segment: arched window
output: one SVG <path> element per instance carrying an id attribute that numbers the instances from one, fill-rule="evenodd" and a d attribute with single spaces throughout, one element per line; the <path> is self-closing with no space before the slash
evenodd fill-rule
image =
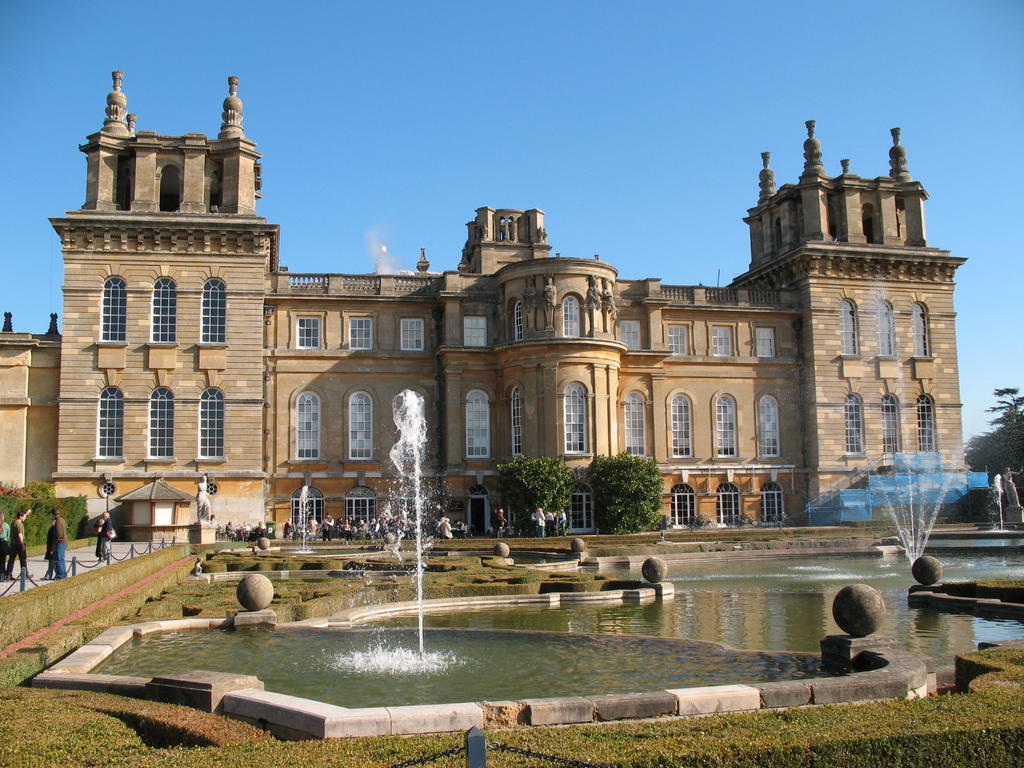
<path id="1" fill-rule="evenodd" d="M 123 394 L 119 388 L 110 387 L 103 390 L 100 395 L 99 403 L 97 441 L 97 456 L 104 458 L 119 458 L 123 456 L 124 402 Z"/>
<path id="2" fill-rule="evenodd" d="M 591 489 L 586 484 L 579 484 L 573 492 L 570 499 L 569 520 L 569 527 L 571 531 L 590 531 L 594 529 L 593 500 Z"/>
<path id="3" fill-rule="evenodd" d="M 309 485 L 307 493 L 306 522 L 314 518 L 319 524 L 324 518 L 324 497 L 322 491 Z M 301 497 L 302 487 L 295 489 L 291 496 L 291 522 L 298 529 L 303 524 L 301 504 Z"/>
<path id="4" fill-rule="evenodd" d="M 578 300 L 573 296 L 567 296 L 563 301 L 563 336 L 567 338 L 576 338 L 580 336 L 580 305 Z"/>
<path id="5" fill-rule="evenodd" d="M 692 456 L 692 435 L 691 402 L 685 395 L 678 395 L 672 399 L 670 419 L 671 425 L 672 457 L 687 457 Z"/>
<path id="6" fill-rule="evenodd" d="M 578 383 L 573 383 L 565 388 L 563 405 L 564 415 L 564 453 L 584 453 L 586 449 L 586 394 L 584 388 Z"/>
<path id="7" fill-rule="evenodd" d="M 738 487 L 732 483 L 724 483 L 718 486 L 716 504 L 718 523 L 725 525 L 737 525 L 740 519 L 740 495 Z"/>
<path id="8" fill-rule="evenodd" d="M 671 488 L 671 524 L 679 526 L 689 525 L 695 520 L 696 510 L 695 500 L 696 496 L 693 488 L 687 484 L 677 484 Z"/>
<path id="9" fill-rule="evenodd" d="M 716 402 L 716 433 L 717 455 L 721 457 L 737 457 L 737 428 L 735 399 L 728 395 L 721 395 Z"/>
<path id="10" fill-rule="evenodd" d="M 155 282 L 152 298 L 152 341 L 159 343 L 176 343 L 176 284 L 171 278 L 160 278 Z"/>
<path id="11" fill-rule="evenodd" d="M 311 392 L 303 392 L 298 397 L 296 403 L 296 458 L 301 459 L 314 459 L 320 457 L 320 401 L 318 396 Z"/>
<path id="12" fill-rule="evenodd" d="M 173 165 L 165 165 L 160 173 L 159 207 L 160 211 L 167 212 L 179 211 L 181 199 L 181 176 L 178 168 Z"/>
<path id="13" fill-rule="evenodd" d="M 758 432 L 759 454 L 765 457 L 776 457 L 780 455 L 780 440 L 779 407 L 775 398 L 769 395 L 765 395 L 758 401 Z"/>
<path id="14" fill-rule="evenodd" d="M 842 355 L 859 355 L 859 347 L 856 308 L 850 300 L 841 300 L 840 305 L 840 319 L 841 351 Z"/>
<path id="15" fill-rule="evenodd" d="M 844 405 L 845 440 L 846 453 L 862 454 L 864 450 L 863 427 L 863 415 L 862 402 L 859 396 L 855 394 L 851 394 L 846 397 Z"/>
<path id="16" fill-rule="evenodd" d="M 645 405 L 643 396 L 639 393 L 633 392 L 627 396 L 624 408 L 625 448 L 627 454 L 640 456 L 645 455 Z"/>
<path id="17" fill-rule="evenodd" d="M 226 288 L 224 282 L 218 279 L 211 279 L 204 284 L 201 309 L 201 343 L 221 344 L 226 343 Z"/>
<path id="18" fill-rule="evenodd" d="M 224 407 L 224 395 L 219 389 L 211 388 L 203 391 L 201 395 L 199 414 L 199 457 L 204 458 L 220 458 L 224 456 L 224 428 L 225 424 Z"/>
<path id="19" fill-rule="evenodd" d="M 920 357 L 928 357 L 931 353 L 928 313 L 927 309 L 923 303 L 914 303 L 912 306 L 912 315 L 914 346 L 914 355 Z"/>
<path id="20" fill-rule="evenodd" d="M 879 348 L 879 354 L 883 356 L 896 356 L 896 344 L 894 314 L 892 305 L 887 301 L 883 301 L 878 302 L 877 313 L 877 317 Z"/>
<path id="21" fill-rule="evenodd" d="M 483 391 L 474 390 L 468 393 L 465 406 L 466 452 L 466 457 L 487 457 L 490 453 L 489 404 L 487 395 Z"/>
<path id="22" fill-rule="evenodd" d="M 121 277 L 110 277 L 104 283 L 102 299 L 101 340 L 109 342 L 122 342 L 126 340 L 126 324 L 127 304 L 126 283 Z"/>
<path id="23" fill-rule="evenodd" d="M 364 486 L 356 486 L 349 491 L 345 498 L 346 516 L 356 522 L 362 520 L 370 524 L 376 517 L 376 495 L 373 490 Z"/>
<path id="24" fill-rule="evenodd" d="M 513 341 L 521 341 L 524 337 L 524 318 L 523 305 L 521 301 L 517 301 L 514 305 L 513 310 Z"/>
<path id="25" fill-rule="evenodd" d="M 510 400 L 511 452 L 513 456 L 517 456 L 522 455 L 523 449 L 523 440 L 522 427 L 523 423 L 522 398 L 520 389 L 517 387 L 513 389 Z"/>
<path id="26" fill-rule="evenodd" d="M 781 486 L 774 482 L 769 482 L 762 487 L 761 508 L 761 522 L 764 524 L 782 524 L 784 516 L 783 493 Z"/>
<path id="27" fill-rule="evenodd" d="M 919 451 L 924 452 L 935 452 L 937 448 L 935 421 L 934 402 L 930 396 L 922 394 L 917 400 L 917 427 Z"/>
<path id="28" fill-rule="evenodd" d="M 881 399 L 883 451 L 885 453 L 895 453 L 900 451 L 900 424 L 899 405 L 895 396 L 888 394 Z"/>
<path id="29" fill-rule="evenodd" d="M 349 422 L 349 459 L 370 459 L 373 455 L 373 402 L 369 394 L 365 392 L 357 392 L 350 395 L 348 412 Z"/>
<path id="30" fill-rule="evenodd" d="M 174 454 L 174 397 L 172 392 L 163 386 L 154 390 L 151 395 L 149 413 L 149 458 L 172 458 Z"/>

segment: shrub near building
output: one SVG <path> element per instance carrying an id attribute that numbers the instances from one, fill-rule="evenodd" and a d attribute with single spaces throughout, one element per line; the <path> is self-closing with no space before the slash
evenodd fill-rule
<path id="1" fill-rule="evenodd" d="M 555 512 L 568 506 L 576 481 L 573 472 L 559 458 L 519 456 L 504 464 L 498 465 L 498 484 L 500 492 L 511 514 L 511 520 L 520 531 L 532 531 L 529 518 L 534 508 L 538 507 Z"/>
<path id="2" fill-rule="evenodd" d="M 590 467 L 589 480 L 594 496 L 595 515 L 598 528 L 602 533 L 618 535 L 636 533 L 658 527 L 661 523 L 663 484 L 656 462 L 652 459 L 623 453 L 615 456 L 596 456 Z"/>

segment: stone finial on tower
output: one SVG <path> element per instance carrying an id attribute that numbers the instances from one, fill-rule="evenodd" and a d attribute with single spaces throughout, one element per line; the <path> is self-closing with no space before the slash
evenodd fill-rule
<path id="1" fill-rule="evenodd" d="M 425 248 L 421 248 L 420 257 L 416 265 L 419 272 L 427 272 L 430 267 L 430 263 L 427 259 L 425 253 Z"/>
<path id="2" fill-rule="evenodd" d="M 845 158 L 840 160 L 842 170 L 842 174 L 846 176 L 849 172 L 850 164 L 850 159 Z"/>
<path id="3" fill-rule="evenodd" d="M 137 114 L 133 113 L 127 113 L 127 122 L 128 130 L 130 134 L 134 135 L 136 131 Z"/>
<path id="4" fill-rule="evenodd" d="M 2 329 L 0 332 L 9 333 L 13 333 L 13 324 L 12 320 L 13 316 L 12 313 L 8 311 L 9 312 L 4 312 L 4 319 Z"/>
<path id="5" fill-rule="evenodd" d="M 124 75 L 122 71 L 112 71 L 113 89 L 106 97 L 107 106 L 105 110 L 106 118 L 103 125 L 102 132 L 118 136 L 130 136 L 126 122 L 127 112 L 127 98 L 122 89 L 122 83 Z"/>
<path id="6" fill-rule="evenodd" d="M 51 313 L 49 326 L 46 332 L 46 335 L 59 335 L 57 320 L 58 316 L 57 313 Z"/>
<path id="7" fill-rule="evenodd" d="M 760 192 L 758 204 L 762 204 L 776 192 L 775 173 L 769 166 L 770 160 L 770 152 L 762 152 L 761 156 L 763 163 L 763 167 L 759 174 L 759 186 Z"/>
<path id="8" fill-rule="evenodd" d="M 808 137 L 803 144 L 805 161 L 803 176 L 823 176 L 825 171 L 822 161 L 821 142 L 816 138 L 814 133 L 815 125 L 815 120 L 809 120 L 804 122 L 807 129 Z"/>
<path id="9" fill-rule="evenodd" d="M 904 182 L 908 182 L 912 180 L 908 170 L 906 148 L 900 144 L 900 138 L 901 128 L 895 127 L 890 130 L 893 141 L 893 146 L 889 149 L 890 169 L 890 176 L 897 181 Z"/>
<path id="10" fill-rule="evenodd" d="M 218 137 L 219 139 L 238 138 L 244 138 L 243 124 L 243 102 L 237 95 L 239 80 L 238 76 L 228 76 L 229 95 L 223 102 L 222 124 Z"/>

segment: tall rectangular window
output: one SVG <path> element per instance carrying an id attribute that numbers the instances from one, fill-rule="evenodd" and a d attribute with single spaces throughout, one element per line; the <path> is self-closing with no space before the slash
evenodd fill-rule
<path id="1" fill-rule="evenodd" d="M 402 351 L 416 351 L 423 350 L 424 346 L 423 320 L 418 318 L 402 318 L 400 325 L 400 346 Z"/>
<path id="2" fill-rule="evenodd" d="M 369 350 L 373 348 L 373 319 L 370 317 L 351 317 L 349 321 L 349 348 L 357 350 Z"/>
<path id="3" fill-rule="evenodd" d="M 463 340 L 464 346 L 471 347 L 487 347 L 487 324 L 485 316 L 470 316 L 468 315 L 463 317 Z"/>
<path id="4" fill-rule="evenodd" d="M 628 349 L 635 350 L 641 349 L 641 335 L 640 322 L 632 320 L 623 320 L 619 322 L 619 340 L 625 344 Z"/>
<path id="5" fill-rule="evenodd" d="M 858 396 L 852 394 L 847 396 L 844 405 L 844 418 L 846 453 L 859 454 L 864 453 L 862 402 Z"/>
<path id="6" fill-rule="evenodd" d="M 169 278 L 160 278 L 155 282 L 152 297 L 152 324 L 151 341 L 158 343 L 176 343 L 176 283 Z"/>
<path id="7" fill-rule="evenodd" d="M 101 392 L 99 404 L 98 443 L 98 456 L 105 458 L 119 458 L 123 456 L 124 400 L 122 392 L 116 388 L 107 388 Z"/>
<path id="8" fill-rule="evenodd" d="M 302 349 L 316 349 L 320 348 L 321 330 L 321 317 L 299 317 L 297 320 L 296 332 L 297 348 Z"/>
<path id="9" fill-rule="evenodd" d="M 669 325 L 667 328 L 668 346 L 672 354 L 679 355 L 685 355 L 689 354 L 688 334 L 688 327 L 684 325 Z"/>
<path id="10" fill-rule="evenodd" d="M 111 342 L 122 342 L 126 340 L 126 318 L 127 310 L 126 283 L 121 277 L 110 277 L 104 284 L 102 303 L 101 340 Z"/>
<path id="11" fill-rule="evenodd" d="M 733 356 L 733 330 L 731 326 L 712 326 L 712 352 L 713 356 Z"/>
<path id="12" fill-rule="evenodd" d="M 690 399 L 683 395 L 677 395 L 671 402 L 671 419 L 672 457 L 687 457 L 692 455 L 692 440 Z"/>
<path id="13" fill-rule="evenodd" d="M 204 391 L 201 396 L 199 419 L 199 458 L 220 458 L 224 456 L 224 433 L 225 429 L 224 396 L 220 390 L 211 388 Z"/>
<path id="14" fill-rule="evenodd" d="M 776 356 L 776 350 L 775 329 L 771 327 L 755 327 L 755 336 L 756 356 L 764 358 L 772 358 Z"/>
<path id="15" fill-rule="evenodd" d="M 513 456 L 517 456 L 522 455 L 523 451 L 522 426 L 523 419 L 522 406 L 522 396 L 518 387 L 513 390 L 510 403 L 511 445 L 511 451 Z"/>
<path id="16" fill-rule="evenodd" d="M 624 408 L 625 446 L 626 453 L 639 456 L 645 455 L 646 451 L 645 436 L 645 406 L 643 397 L 639 393 L 633 392 L 627 397 Z"/>
<path id="17" fill-rule="evenodd" d="M 149 458 L 172 458 L 174 454 L 174 401 L 172 392 L 168 389 L 161 387 L 153 391 L 150 401 L 149 424 Z"/>

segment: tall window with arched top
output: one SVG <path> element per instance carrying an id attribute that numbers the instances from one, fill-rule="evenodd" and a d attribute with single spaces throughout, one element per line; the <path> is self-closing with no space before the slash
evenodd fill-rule
<path id="1" fill-rule="evenodd" d="M 513 389 L 510 400 L 510 420 L 511 452 L 513 456 L 518 456 L 523 454 L 523 408 L 521 390 L 517 387 Z"/>
<path id="2" fill-rule="evenodd" d="M 97 442 L 97 455 L 102 458 L 119 458 L 123 456 L 124 404 L 124 397 L 120 389 L 113 387 L 105 388 L 100 394 L 98 417 Z"/>
<path id="3" fill-rule="evenodd" d="M 513 312 L 513 341 L 521 341 L 524 337 L 524 315 L 523 304 L 520 300 L 514 303 Z"/>
<path id="4" fill-rule="evenodd" d="M 639 456 L 645 455 L 645 405 L 643 396 L 639 393 L 633 392 L 627 396 L 624 406 L 625 446 L 626 453 Z"/>
<path id="5" fill-rule="evenodd" d="M 780 437 L 779 408 L 777 400 L 769 394 L 761 397 L 758 403 L 758 436 L 759 454 L 764 457 L 776 457 L 780 455 Z"/>
<path id="6" fill-rule="evenodd" d="M 214 388 L 210 388 L 203 391 L 200 398 L 199 419 L 199 458 L 220 458 L 224 456 L 224 437 L 225 427 L 224 396 L 221 390 Z"/>
<path id="7" fill-rule="evenodd" d="M 921 303 L 914 303 L 912 306 L 912 318 L 914 346 L 914 355 L 920 357 L 927 357 L 931 355 L 931 350 L 928 315 L 927 309 L 925 305 Z"/>
<path id="8" fill-rule="evenodd" d="M 782 524 L 784 517 L 784 507 L 783 503 L 784 499 L 782 488 L 778 483 L 772 482 L 768 482 L 762 487 L 761 506 L 761 522 L 767 524 Z"/>
<path id="9" fill-rule="evenodd" d="M 578 383 L 572 383 L 566 387 L 564 394 L 563 410 L 564 422 L 564 453 L 584 453 L 586 449 L 586 394 L 584 388 Z"/>
<path id="10" fill-rule="evenodd" d="M 149 458 L 172 458 L 174 454 L 174 395 L 168 388 L 160 387 L 152 392 L 150 400 L 149 413 Z"/>
<path id="11" fill-rule="evenodd" d="M 373 402 L 369 394 L 365 392 L 357 392 L 350 395 L 348 412 L 349 422 L 349 459 L 370 459 L 373 455 Z"/>
<path id="12" fill-rule="evenodd" d="M 347 493 L 345 498 L 346 516 L 355 522 L 362 521 L 369 523 L 376 519 L 376 494 L 372 489 L 362 486 L 356 486 Z"/>
<path id="13" fill-rule="evenodd" d="M 302 392 L 296 400 L 296 458 L 301 459 L 314 459 L 320 457 L 320 398 L 312 392 Z"/>
<path id="14" fill-rule="evenodd" d="M 716 438 L 717 456 L 722 457 L 736 457 L 738 452 L 736 402 L 730 395 L 721 395 L 716 402 Z"/>
<path id="15" fill-rule="evenodd" d="M 310 486 L 307 491 L 306 508 L 306 516 L 305 521 L 308 525 L 308 520 L 315 520 L 319 523 L 324 519 L 324 497 L 322 492 L 317 488 Z M 295 489 L 291 496 L 291 522 L 298 530 L 303 523 L 303 513 L 301 501 L 302 487 Z M 300 532 L 297 537 L 302 537 Z"/>
<path id="16" fill-rule="evenodd" d="M 687 457 L 692 456 L 692 412 L 690 399 L 684 395 L 677 395 L 672 399 L 670 412 L 671 448 L 673 457 Z"/>
<path id="17" fill-rule="evenodd" d="M 844 299 L 840 303 L 840 321 L 841 353 L 845 355 L 859 355 L 859 345 L 856 309 L 853 302 Z"/>
<path id="18" fill-rule="evenodd" d="M 862 206 L 862 230 L 867 243 L 878 243 L 880 240 L 876 232 L 874 206 L 869 203 Z"/>
<path id="19" fill-rule="evenodd" d="M 883 300 L 878 303 L 877 310 L 877 317 L 879 354 L 883 356 L 896 356 L 896 348 L 895 325 L 893 306 L 887 301 Z"/>
<path id="20" fill-rule="evenodd" d="M 851 394 L 846 397 L 844 404 L 845 444 L 846 452 L 853 454 L 862 454 L 864 450 L 863 413 L 862 401 L 857 394 Z"/>
<path id="21" fill-rule="evenodd" d="M 919 452 L 937 452 L 937 446 L 934 402 L 930 396 L 923 394 L 917 398 L 917 428 Z"/>
<path id="22" fill-rule="evenodd" d="M 151 341 L 158 343 L 176 343 L 176 320 L 177 298 L 176 283 L 171 278 L 159 278 L 155 283 L 152 298 L 152 328 Z"/>
<path id="23" fill-rule="evenodd" d="M 120 276 L 107 278 L 103 287 L 101 329 L 101 340 L 108 342 L 124 342 L 126 337 L 127 295 L 125 282 Z"/>
<path id="24" fill-rule="evenodd" d="M 672 525 L 682 526 L 689 525 L 695 520 L 696 510 L 696 496 L 693 488 L 687 484 L 678 484 L 671 487 L 671 517 L 670 521 Z"/>
<path id="25" fill-rule="evenodd" d="M 180 206 L 182 193 L 181 175 L 179 169 L 173 165 L 165 165 L 162 170 L 160 176 L 159 203 L 159 211 L 170 212 L 178 211 Z"/>
<path id="26" fill-rule="evenodd" d="M 580 336 L 580 305 L 578 299 L 573 296 L 567 296 L 563 301 L 563 336 L 567 338 L 576 338 Z"/>
<path id="27" fill-rule="evenodd" d="M 467 394 L 465 408 L 466 456 L 470 458 L 482 458 L 490 455 L 490 426 L 489 403 L 486 393 L 479 390 L 473 390 Z"/>
<path id="28" fill-rule="evenodd" d="M 201 305 L 201 343 L 221 344 L 226 343 L 226 288 L 224 282 L 219 279 L 211 279 L 204 284 Z"/>
<path id="29" fill-rule="evenodd" d="M 741 510 L 739 489 L 734 483 L 723 483 L 717 488 L 716 509 L 719 523 L 725 525 L 736 525 L 740 520 Z"/>
<path id="30" fill-rule="evenodd" d="M 888 393 L 881 400 L 883 453 L 895 453 L 900 451 L 900 420 L 899 405 L 896 397 Z"/>

